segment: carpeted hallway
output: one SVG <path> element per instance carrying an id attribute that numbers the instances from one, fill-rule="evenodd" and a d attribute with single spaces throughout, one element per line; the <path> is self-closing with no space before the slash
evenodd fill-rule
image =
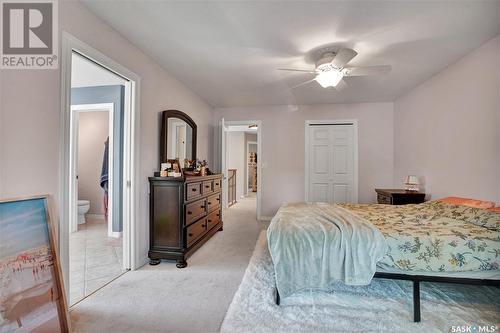
<path id="1" fill-rule="evenodd" d="M 110 284 L 71 308 L 72 327 L 74 332 L 201 332 L 218 332 L 222 321 L 244 274 L 260 231 L 266 228 L 269 223 L 257 221 L 255 212 L 256 198 L 244 198 L 225 212 L 224 231 L 218 233 L 188 259 L 188 267 L 184 269 L 177 269 L 174 262 L 163 261 L 159 266 L 146 265 L 137 271 L 128 272 Z"/>

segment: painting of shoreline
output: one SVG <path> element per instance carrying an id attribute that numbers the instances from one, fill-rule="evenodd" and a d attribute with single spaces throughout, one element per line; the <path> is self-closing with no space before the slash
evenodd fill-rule
<path id="1" fill-rule="evenodd" d="M 33 199 L 0 202 L 0 333 L 15 332 L 65 332 L 65 310 L 63 305 L 60 279 L 58 275 L 59 271 L 55 266 L 57 263 L 54 258 L 52 233 L 47 205 L 47 196 Z"/>

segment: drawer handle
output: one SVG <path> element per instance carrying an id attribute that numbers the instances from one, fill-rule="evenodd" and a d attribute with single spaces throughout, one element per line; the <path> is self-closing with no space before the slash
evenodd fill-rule
<path id="1" fill-rule="evenodd" d="M 220 201 L 220 197 L 219 197 L 215 199 L 218 201 Z"/>
<path id="2" fill-rule="evenodd" d="M 210 186 L 209 185 L 205 185 L 205 188 L 210 188 Z"/>
<path id="3" fill-rule="evenodd" d="M 213 202 L 208 202 L 208 205 L 211 205 L 212 203 Z"/>
<path id="4" fill-rule="evenodd" d="M 192 192 L 196 192 L 198 190 L 196 188 L 192 188 Z"/>
<path id="5" fill-rule="evenodd" d="M 213 221 L 209 219 L 208 222 L 211 223 Z"/>
<path id="6" fill-rule="evenodd" d="M 199 207 L 202 209 L 205 209 L 207 207 L 203 205 Z"/>
<path id="7" fill-rule="evenodd" d="M 188 237 L 192 237 L 193 235 L 194 234 L 190 233 L 189 232 Z"/>
<path id="8" fill-rule="evenodd" d="M 220 214 L 216 214 L 217 217 L 220 217 Z"/>
<path id="9" fill-rule="evenodd" d="M 188 211 L 187 214 L 190 215 L 193 213 L 190 211 Z"/>

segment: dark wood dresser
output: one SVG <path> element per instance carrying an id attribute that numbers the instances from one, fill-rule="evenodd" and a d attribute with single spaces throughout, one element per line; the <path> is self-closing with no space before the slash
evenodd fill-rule
<path id="1" fill-rule="evenodd" d="M 161 177 L 149 177 L 150 189 L 150 248 L 148 255 L 151 265 L 159 264 L 161 259 L 177 260 L 177 268 L 183 268 L 187 266 L 186 259 L 218 231 L 223 231 L 223 222 L 221 218 L 222 183 L 222 174 L 206 176 L 196 176 L 183 178 Z"/>
<path id="2" fill-rule="evenodd" d="M 415 192 L 407 191 L 403 189 L 375 189 L 377 196 L 377 200 L 379 204 L 399 205 L 410 204 L 417 204 L 425 202 L 425 193 L 421 192 Z"/>

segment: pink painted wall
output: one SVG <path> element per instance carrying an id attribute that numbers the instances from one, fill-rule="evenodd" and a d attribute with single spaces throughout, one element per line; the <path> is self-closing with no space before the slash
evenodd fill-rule
<path id="1" fill-rule="evenodd" d="M 375 187 L 392 187 L 393 183 L 393 103 L 360 103 L 358 104 L 342 104 L 303 106 L 294 107 L 290 106 L 247 107 L 235 108 L 215 108 L 216 124 L 223 116 L 226 121 L 237 120 L 262 120 L 262 216 L 272 217 L 283 202 L 304 201 L 305 175 L 305 120 L 338 119 L 357 119 L 359 126 L 359 203 L 376 202 Z"/>
<path id="2" fill-rule="evenodd" d="M 103 200 L 104 192 L 100 185 L 100 178 L 102 169 L 105 146 L 104 144 L 109 135 L 109 112 L 105 111 L 94 111 L 90 112 L 79 112 L 78 155 L 78 200 L 90 200 L 90 208 L 88 213 L 104 215 L 104 204 Z"/>
<path id="3" fill-rule="evenodd" d="M 394 183 L 399 186 L 406 174 L 416 174 L 424 179 L 426 191 L 433 199 L 453 195 L 496 201 L 500 205 L 500 36 L 498 36 L 443 71 L 395 101 L 394 108 L 395 168 Z"/>
<path id="4" fill-rule="evenodd" d="M 44 193 L 52 194 L 57 200 L 59 179 L 59 126 L 60 104 L 60 70 L 1 70 L 0 114 L 0 197 L 11 197 Z M 59 1 L 59 17 L 60 32 L 64 30 L 108 56 L 137 74 L 141 77 L 140 116 L 140 174 L 142 182 L 140 186 L 140 207 L 141 219 L 138 223 L 138 244 L 141 254 L 136 260 L 146 259 L 149 244 L 148 209 L 148 179 L 158 167 L 159 137 L 159 112 L 166 109 L 179 109 L 190 115 L 198 125 L 198 157 L 210 159 L 212 154 L 211 131 L 213 116 L 211 107 L 188 88 L 168 73 L 153 60 L 76 1 Z"/>

